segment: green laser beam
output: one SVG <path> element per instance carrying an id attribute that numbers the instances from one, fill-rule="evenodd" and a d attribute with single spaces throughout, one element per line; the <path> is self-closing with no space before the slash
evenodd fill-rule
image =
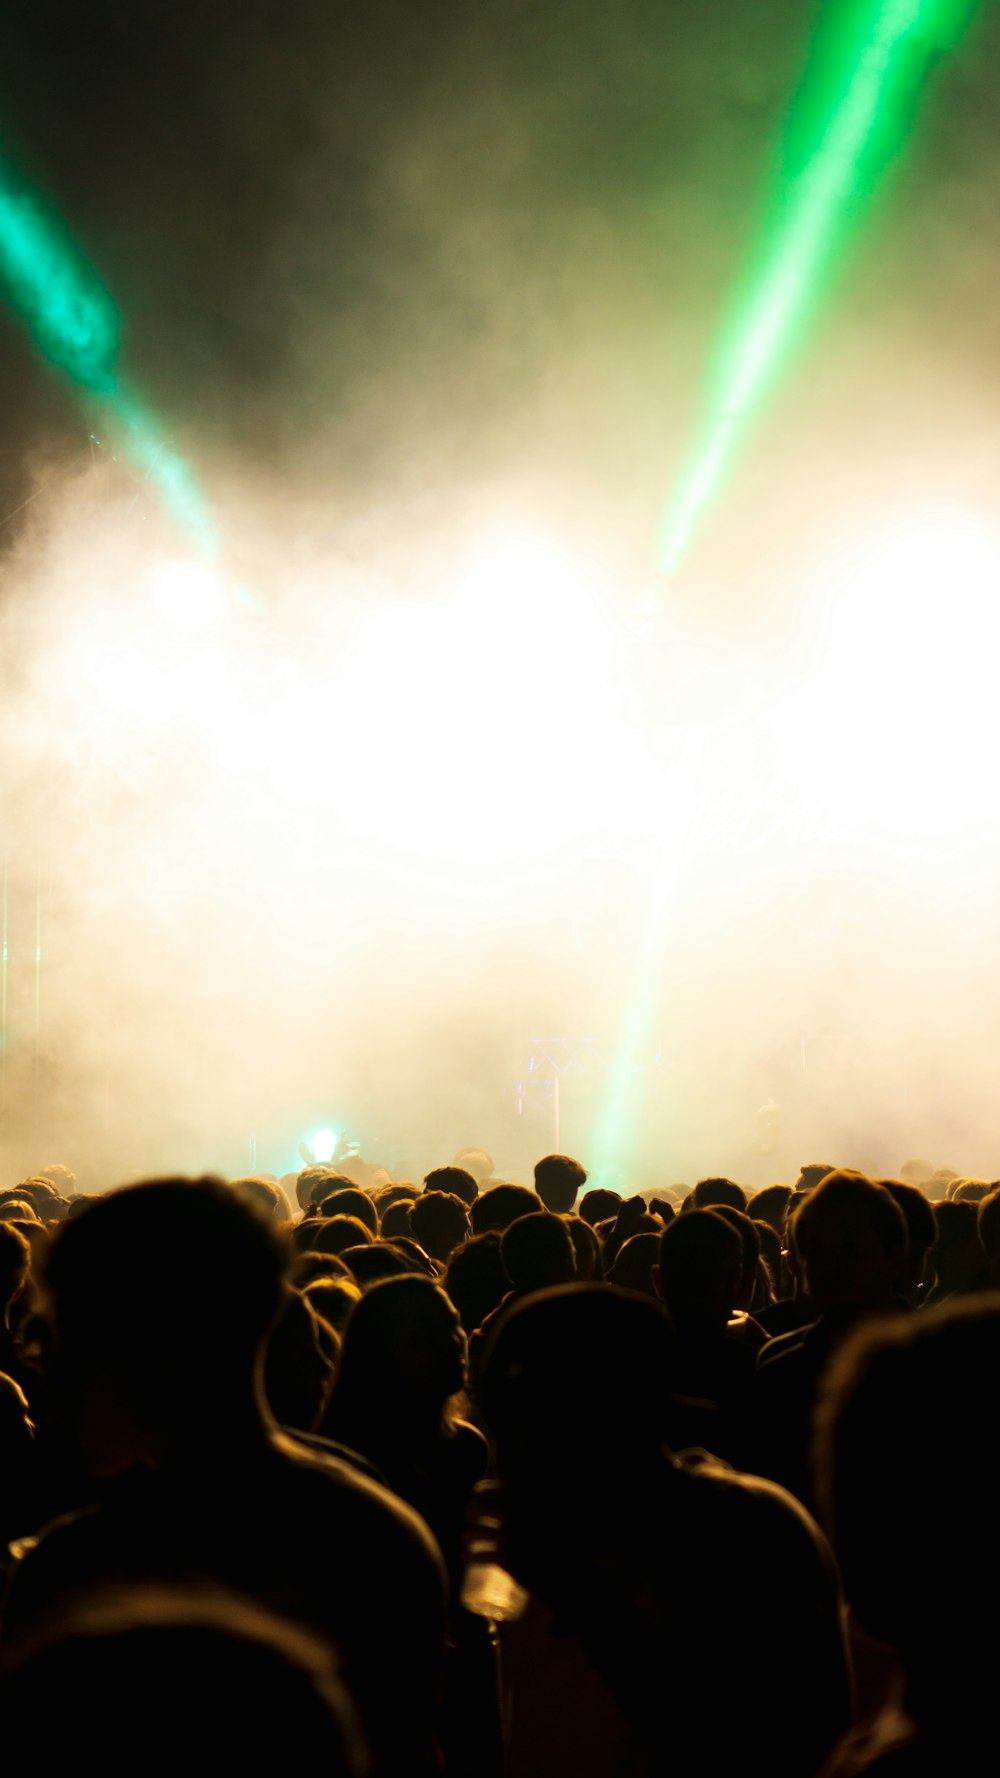
<path id="1" fill-rule="evenodd" d="M 957 45 L 979 0 L 865 0 L 864 5 L 836 7 L 820 40 L 788 125 L 784 169 L 771 224 L 765 231 L 763 247 L 719 356 L 706 423 L 661 526 L 657 560 L 662 575 L 674 572 L 689 549 L 702 514 L 718 493 L 757 408 L 790 352 L 814 302 L 821 296 L 822 272 L 861 215 L 870 189 L 909 136 L 912 116 L 934 59 Z"/>
<path id="2" fill-rule="evenodd" d="M 122 449 L 158 490 L 169 515 L 204 553 L 215 554 L 216 536 L 213 519 L 190 466 L 171 448 L 158 423 L 122 381 L 119 371 L 121 328 L 118 310 L 97 274 L 77 250 L 62 223 L 45 207 L 39 197 L 19 184 L 11 167 L 0 164 L 0 287 L 43 357 L 84 391 L 100 407 L 121 439 Z"/>

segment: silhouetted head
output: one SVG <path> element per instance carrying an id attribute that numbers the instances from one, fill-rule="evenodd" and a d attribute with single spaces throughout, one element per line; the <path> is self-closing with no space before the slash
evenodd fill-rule
<path id="1" fill-rule="evenodd" d="M 691 1195 L 692 1208 L 705 1209 L 726 1206 L 745 1212 L 747 1204 L 747 1195 L 743 1188 L 734 1182 L 724 1177 L 713 1177 L 699 1180 L 696 1184 Z"/>
<path id="2" fill-rule="evenodd" d="M 907 1262 L 897 1287 L 899 1294 L 909 1301 L 916 1299 L 922 1285 L 929 1252 L 933 1246 L 937 1236 L 937 1219 L 933 1208 L 924 1194 L 915 1186 L 896 1180 L 883 1180 L 883 1184 L 902 1212 L 907 1230 Z"/>
<path id="3" fill-rule="evenodd" d="M 537 1194 L 524 1187 L 503 1183 L 482 1193 L 472 1207 L 471 1218 L 473 1231 L 476 1235 L 489 1231 L 501 1232 L 519 1217 L 539 1211 L 540 1202 Z"/>
<path id="4" fill-rule="evenodd" d="M 76 1598 L 8 1649 L 0 1684 L 5 1753 L 13 1770 L 34 1770 L 44 1742 L 44 1762 L 54 1770 L 93 1768 L 117 1778 L 133 1774 L 142 1763 L 161 1771 L 221 1769 L 279 1771 L 288 1764 L 290 1746 L 321 1750 L 326 1778 L 363 1778 L 370 1770 L 354 1707 L 337 1675 L 328 1645 L 256 1603 L 204 1586 L 185 1588 L 142 1584 Z"/>
<path id="5" fill-rule="evenodd" d="M 747 1204 L 747 1213 L 754 1221 L 768 1223 L 781 1238 L 783 1234 L 787 1205 L 792 1193 L 791 1186 L 776 1184 L 761 1189 L 751 1196 Z"/>
<path id="6" fill-rule="evenodd" d="M 190 1423 L 224 1418 L 228 1407 L 252 1393 L 261 1343 L 281 1304 L 287 1253 L 273 1225 L 249 1207 L 222 1180 L 170 1178 L 128 1187 L 92 1202 L 83 1214 L 60 1225 L 53 1237 L 44 1273 L 60 1378 L 73 1394 L 96 1388 L 109 1393 L 141 1425 L 170 1437 Z"/>
<path id="7" fill-rule="evenodd" d="M 557 1214 L 564 1214 L 573 1210 L 576 1200 L 587 1180 L 587 1172 L 581 1164 L 570 1156 L 559 1154 L 550 1154 L 539 1160 L 534 1167 L 535 1190 L 547 1210 Z"/>
<path id="8" fill-rule="evenodd" d="M 461 1166 L 451 1165 L 434 1169 L 426 1175 L 423 1189 L 427 1192 L 444 1192 L 458 1197 L 467 1205 L 472 1205 L 480 1194 L 476 1178 L 470 1172 Z"/>
<path id="9" fill-rule="evenodd" d="M 937 1278 L 939 1293 L 964 1292 L 985 1286 L 987 1258 L 980 1237 L 980 1207 L 977 1203 L 942 1200 L 933 1204 L 937 1228 L 936 1240 L 929 1253 L 929 1263 Z"/>
<path id="10" fill-rule="evenodd" d="M 509 1282 L 503 1264 L 500 1248 L 501 1238 L 497 1231 L 489 1231 L 484 1234 L 472 1237 L 454 1250 L 449 1259 L 443 1282 L 448 1295 L 458 1311 L 467 1334 L 474 1332 L 499 1305 L 509 1290 Z"/>
<path id="11" fill-rule="evenodd" d="M 617 1510 L 617 1497 L 629 1495 L 645 1463 L 660 1463 L 666 1433 L 669 1387 L 669 1330 L 663 1313 L 652 1302 L 604 1285 L 572 1285 L 526 1298 L 503 1316 L 487 1348 L 479 1392 L 484 1416 L 496 1443 L 498 1476 L 513 1496 L 516 1517 L 523 1513 L 543 1536 L 546 1521 L 560 1522 L 571 1506 L 590 1522 L 594 1500 L 607 1512 Z"/>
<path id="12" fill-rule="evenodd" d="M 603 1220 L 613 1219 L 617 1216 L 622 1200 L 620 1194 L 608 1188 L 595 1187 L 584 1193 L 578 1207 L 578 1214 L 589 1226 L 594 1227 Z"/>
<path id="13" fill-rule="evenodd" d="M 1000 1267 L 1000 1187 L 994 1186 L 988 1195 L 980 1201 L 977 1213 L 977 1224 L 979 1240 L 991 1267 Z"/>
<path id="14" fill-rule="evenodd" d="M 716 1211 L 695 1209 L 677 1218 L 661 1233 L 658 1284 L 667 1311 L 677 1330 L 723 1332 L 735 1308 L 742 1278 L 743 1244 L 739 1232 Z"/>
<path id="15" fill-rule="evenodd" d="M 949 1194 L 952 1201 L 967 1201 L 977 1203 L 987 1196 L 991 1188 L 989 1182 L 977 1179 L 962 1179 Z"/>
<path id="16" fill-rule="evenodd" d="M 303 1168 L 295 1178 L 295 1195 L 300 1209 L 307 1213 L 314 1200 L 313 1195 L 315 1188 L 325 1186 L 330 1190 L 334 1189 L 337 1183 L 350 1184 L 354 1182 L 344 1180 L 335 1167 L 325 1164 L 315 1164 Z"/>
<path id="17" fill-rule="evenodd" d="M 831 1163 L 806 1163 L 801 1166 L 799 1176 L 794 1189 L 798 1191 L 806 1192 L 810 1191 L 826 1177 L 837 1170 Z"/>
<path id="18" fill-rule="evenodd" d="M 900 1649 L 912 1688 L 907 1705 L 919 1715 L 944 1705 L 952 1730 L 960 1728 L 963 1708 L 977 1703 L 970 1690 L 988 1676 L 990 1709 L 1000 1642 L 995 1614 L 981 1607 L 1000 1590 L 1000 1552 L 989 1521 L 996 1482 L 995 1380 L 1000 1372 L 1000 1298 L 990 1295 L 948 1303 L 919 1314 L 867 1322 L 846 1341 L 831 1364 L 817 1417 L 816 1497 L 840 1559 L 847 1597 L 862 1628 Z M 966 1701 L 934 1683 L 945 1664 L 971 1692 Z M 955 1514 L 973 1514 L 978 1522 L 965 1534 Z M 974 1634 L 962 1635 L 962 1627 L 974 1624 Z"/>
<path id="19" fill-rule="evenodd" d="M 231 1188 L 256 1210 L 268 1217 L 280 1220 L 285 1217 L 286 1209 L 282 1195 L 276 1183 L 261 1176 L 247 1176 L 232 1180 Z"/>
<path id="20" fill-rule="evenodd" d="M 620 1249 L 608 1274 L 608 1282 L 618 1288 L 635 1291 L 659 1301 L 659 1295 L 653 1275 L 658 1265 L 661 1235 L 650 1232 L 642 1232 L 629 1238 Z"/>
<path id="21" fill-rule="evenodd" d="M 321 1422 L 334 1381 L 336 1348 L 330 1352 L 321 1336 L 317 1313 L 319 1306 L 294 1289 L 286 1292 L 286 1299 L 266 1339 L 264 1377 L 265 1395 L 274 1417 L 281 1426 L 305 1432 L 315 1431 Z"/>
<path id="22" fill-rule="evenodd" d="M 467 1346 L 458 1313 L 443 1290 L 427 1277 L 412 1274 L 375 1283 L 354 1309 L 345 1330 L 335 1401 L 340 1412 L 346 1408 L 383 1417 L 390 1412 L 408 1415 L 415 1407 L 441 1412 L 448 1398 L 465 1387 Z"/>
<path id="23" fill-rule="evenodd" d="M 715 1212 L 729 1222 L 740 1237 L 742 1252 L 741 1276 L 736 1307 L 745 1310 L 749 1308 L 755 1290 L 761 1250 L 760 1239 L 755 1225 L 749 1215 L 728 1205 L 715 1205 Z"/>
<path id="24" fill-rule="evenodd" d="M 409 1236 L 411 1231 L 410 1214 L 417 1193 L 395 1200 L 381 1212 L 381 1233 L 385 1239 L 394 1239 L 400 1236 Z"/>
<path id="25" fill-rule="evenodd" d="M 436 1260 L 443 1262 L 447 1260 L 454 1249 L 469 1237 L 470 1230 L 469 1211 L 462 1199 L 447 1193 L 428 1190 L 414 1201 L 409 1214 L 409 1231 L 426 1253 Z"/>
<path id="26" fill-rule="evenodd" d="M 21 1231 L 8 1222 L 0 1221 L 0 1323 L 5 1324 L 11 1307 L 24 1288 L 28 1278 L 31 1261 L 31 1251 L 28 1241 Z"/>
<path id="27" fill-rule="evenodd" d="M 793 1215 L 795 1243 L 806 1289 L 817 1314 L 839 1319 L 850 1318 L 887 1305 L 899 1289 L 907 1264 L 907 1236 L 904 1215 L 887 1189 L 856 1172 L 840 1171 L 831 1173 L 811 1191 Z"/>
<path id="28" fill-rule="evenodd" d="M 385 1279 L 399 1276 L 417 1269 L 410 1258 L 393 1244 L 381 1240 L 371 1243 L 344 1250 L 342 1256 L 356 1282 L 363 1291 Z"/>
<path id="29" fill-rule="evenodd" d="M 521 1294 L 571 1282 L 576 1274 L 574 1247 L 568 1227 L 561 1217 L 542 1211 L 518 1219 L 503 1232 L 500 1246 L 502 1262 L 512 1287 Z"/>
<path id="30" fill-rule="evenodd" d="M 379 1220 L 376 1206 L 366 1192 L 357 1187 L 338 1187 L 319 1201 L 319 1211 L 324 1218 L 342 1215 L 355 1217 L 365 1225 L 373 1239 L 379 1234 Z"/>
<path id="31" fill-rule="evenodd" d="M 362 1292 L 352 1276 L 346 1272 L 342 1277 L 319 1277 L 304 1286 L 303 1293 L 318 1316 L 337 1332 L 341 1333 L 355 1305 L 360 1301 Z"/>
<path id="32" fill-rule="evenodd" d="M 605 1273 L 603 1251 L 595 1230 L 580 1215 L 566 1214 L 563 1219 L 568 1227 L 573 1244 L 577 1279 L 592 1282 L 603 1280 Z"/>
<path id="33" fill-rule="evenodd" d="M 337 1214 L 318 1221 L 309 1236 L 309 1250 L 339 1255 L 344 1253 L 347 1249 L 371 1243 L 373 1237 L 367 1225 L 354 1215 Z"/>

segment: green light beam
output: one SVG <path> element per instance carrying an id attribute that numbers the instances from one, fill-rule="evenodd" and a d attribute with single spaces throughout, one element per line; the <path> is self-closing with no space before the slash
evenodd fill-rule
<path id="1" fill-rule="evenodd" d="M 214 555 L 217 545 L 214 522 L 189 465 L 171 449 L 156 421 L 124 385 L 119 375 L 120 321 L 116 307 L 96 273 L 76 249 L 61 223 L 45 210 L 38 197 L 19 186 L 11 168 L 0 165 L 0 287 L 44 358 L 85 392 L 121 437 L 122 448 L 158 491 L 169 514 L 204 554 Z"/>
<path id="2" fill-rule="evenodd" d="M 693 724 L 688 730 L 679 757 L 666 775 L 661 805 L 662 825 L 652 891 L 634 959 L 633 992 L 623 1015 L 588 1154 L 588 1170 L 593 1183 L 617 1187 L 629 1158 L 630 1135 L 637 1127 L 643 1092 L 643 1072 L 648 1065 L 660 995 L 660 978 L 676 884 L 685 859 L 688 839 L 695 820 L 705 734 L 703 724 Z"/>
<path id="3" fill-rule="evenodd" d="M 762 270 L 753 278 L 720 357 L 706 425 L 660 528 L 657 565 L 664 576 L 674 572 L 687 552 L 704 511 L 718 493 L 753 415 L 793 345 L 819 289 L 825 264 L 860 215 L 871 186 L 908 137 L 913 112 L 934 58 L 957 45 L 979 0 L 866 0 L 854 13 L 858 30 L 849 30 L 842 5 L 818 46 L 812 77 L 804 82 L 787 137 L 810 143 L 799 167 L 787 167 L 765 248 Z"/>

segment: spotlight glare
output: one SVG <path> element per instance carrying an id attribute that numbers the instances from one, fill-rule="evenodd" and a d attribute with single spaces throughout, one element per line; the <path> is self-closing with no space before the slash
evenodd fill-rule
<path id="1" fill-rule="evenodd" d="M 309 1144 L 317 1164 L 326 1164 L 331 1161 L 336 1150 L 338 1137 L 336 1130 L 325 1128 L 314 1133 L 310 1140 Z"/>

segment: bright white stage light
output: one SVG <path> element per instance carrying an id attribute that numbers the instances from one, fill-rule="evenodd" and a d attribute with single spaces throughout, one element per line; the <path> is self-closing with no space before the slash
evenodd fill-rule
<path id="1" fill-rule="evenodd" d="M 309 1140 L 309 1146 L 318 1164 L 325 1164 L 331 1161 L 336 1150 L 338 1138 L 336 1130 L 325 1128 L 314 1133 Z"/>
<path id="2" fill-rule="evenodd" d="M 827 809 L 833 826 L 846 834 L 854 828 L 918 837 L 943 837 L 982 821 L 1000 805 L 1000 777 L 995 770 L 994 705 L 1000 630 L 1000 533 L 980 516 L 959 509 L 930 507 L 877 535 L 839 563 L 829 585 L 823 654 L 814 677 L 781 705 L 780 717 L 787 769 L 805 796 Z"/>
<path id="3" fill-rule="evenodd" d="M 149 589 L 154 605 L 162 617 L 181 627 L 189 629 L 203 629 L 216 625 L 225 614 L 226 604 L 224 588 L 216 571 L 204 562 L 178 559 L 155 563 L 149 573 Z"/>

